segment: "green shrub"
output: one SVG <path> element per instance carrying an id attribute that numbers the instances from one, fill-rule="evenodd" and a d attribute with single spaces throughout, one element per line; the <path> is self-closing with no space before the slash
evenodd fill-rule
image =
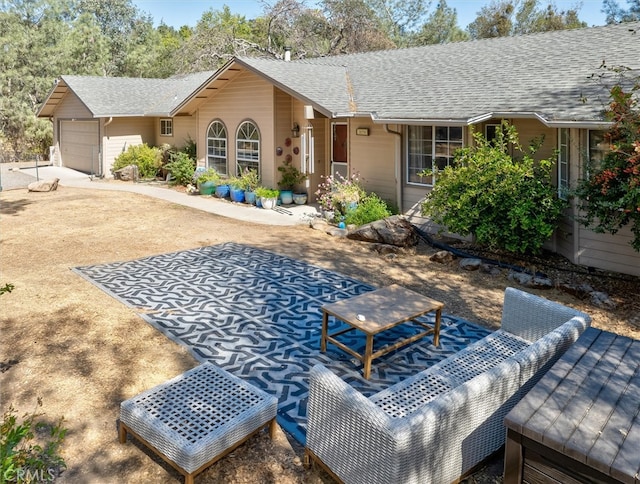
<path id="1" fill-rule="evenodd" d="M 170 162 L 165 165 L 165 169 L 171 174 L 171 183 L 185 186 L 192 181 L 195 170 L 195 162 L 186 152 L 172 152 L 170 155 Z"/>
<path id="2" fill-rule="evenodd" d="M 362 225 L 389 217 L 391 213 L 385 201 L 381 199 L 376 193 L 370 193 L 360 200 L 356 208 L 352 210 L 347 211 L 345 222 L 347 224 Z"/>
<path id="3" fill-rule="evenodd" d="M 42 415 L 34 413 L 24 415 L 22 422 L 18 422 L 15 410 L 10 406 L 3 418 L 2 424 L 0 428 L 0 482 L 14 482 L 23 483 L 47 481 L 52 481 L 66 466 L 64 460 L 60 455 L 60 448 L 67 431 L 62 425 L 63 417 L 54 425 L 35 420 Z M 46 430 L 48 438 L 40 437 Z M 43 404 L 38 398 L 38 407 Z"/>
<path id="4" fill-rule="evenodd" d="M 264 187 L 257 187 L 255 191 L 258 198 L 263 198 L 268 199 L 273 198 L 277 198 L 279 194 L 279 190 L 275 189 L 271 189 Z"/>
<path id="5" fill-rule="evenodd" d="M 180 152 L 187 154 L 191 159 L 196 160 L 197 158 L 197 146 L 195 141 L 189 136 L 184 146 L 180 148 Z"/>
<path id="6" fill-rule="evenodd" d="M 162 151 L 158 148 L 150 147 L 146 143 L 138 145 L 132 145 L 124 152 L 119 155 L 114 161 L 112 171 L 116 171 L 130 165 L 134 165 L 138 167 L 139 174 L 140 178 L 144 179 L 155 178 L 162 166 Z"/>
<path id="7" fill-rule="evenodd" d="M 459 150 L 456 154 L 454 164 L 437 173 L 437 182 L 432 191 L 428 193 L 422 206 L 422 214 L 432 217 L 433 221 L 444 226 L 451 232 L 464 236 L 473 235 L 479 244 L 502 249 L 517 253 L 538 253 L 557 227 L 559 218 L 566 203 L 559 199 L 551 180 L 552 161 L 546 160 L 535 161 L 521 149 L 515 128 L 505 123 L 502 130 L 497 130 L 495 141 L 486 141 L 480 133 L 474 134 L 475 145 Z M 514 159 L 508 153 L 507 148 L 510 144 L 522 154 L 522 159 Z M 536 150 L 531 147 L 530 155 Z"/>

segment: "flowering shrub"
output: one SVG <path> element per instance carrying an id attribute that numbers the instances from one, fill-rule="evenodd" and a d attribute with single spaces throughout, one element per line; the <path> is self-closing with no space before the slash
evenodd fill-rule
<path id="1" fill-rule="evenodd" d="M 535 146 L 526 151 L 520 144 L 515 127 L 503 122 L 503 129 L 497 131 L 495 140 L 490 141 L 484 138 L 481 133 L 474 133 L 475 144 L 456 151 L 454 164 L 438 172 L 438 182 L 422 203 L 422 213 L 452 232 L 463 236 L 472 235 L 478 244 L 524 254 L 529 253 L 538 253 L 556 228 L 565 203 L 557 197 L 557 192 L 551 181 L 552 162 L 548 159 L 535 161 L 532 156 Z M 521 155 L 521 159 L 513 158 L 506 149 L 508 145 L 515 147 Z"/>
<path id="2" fill-rule="evenodd" d="M 640 91 L 640 78 L 638 78 L 631 89 L 625 90 L 619 85 L 614 86 L 610 92 L 611 101 L 606 112 L 606 117 L 614 123 L 604 137 L 610 144 L 611 149 L 605 156 L 599 166 L 586 166 L 587 177 L 580 181 L 574 193 L 579 198 L 578 205 L 584 215 L 579 219 L 582 224 L 592 228 L 595 232 L 615 234 L 622 226 L 630 225 L 634 237 L 630 243 L 636 251 L 640 251 L 640 110 L 638 106 L 637 95 Z"/>
<path id="3" fill-rule="evenodd" d="M 346 217 L 348 211 L 356 206 L 361 199 L 365 197 L 366 193 L 360 184 L 358 175 L 354 174 L 348 179 L 336 172 L 335 176 L 331 176 L 323 177 L 324 181 L 319 185 L 318 189 L 315 193 L 318 202 L 323 211 L 328 212 L 333 212 L 337 220 Z"/>

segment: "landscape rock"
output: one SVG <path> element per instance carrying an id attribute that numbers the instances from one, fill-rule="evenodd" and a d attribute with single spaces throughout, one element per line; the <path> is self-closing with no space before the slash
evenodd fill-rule
<path id="1" fill-rule="evenodd" d="M 383 255 L 394 254 L 398 254 L 402 249 L 399 247 L 393 245 L 377 243 L 373 243 L 371 246 L 371 249 Z"/>
<path id="2" fill-rule="evenodd" d="M 494 276 L 501 274 L 501 269 L 497 266 L 492 264 L 484 263 L 480 265 L 480 268 L 481 272 Z"/>
<path id="3" fill-rule="evenodd" d="M 592 286 L 586 283 L 573 284 L 571 283 L 563 283 L 558 287 L 563 291 L 576 297 L 580 299 L 584 299 L 588 297 L 595 290 Z"/>
<path id="4" fill-rule="evenodd" d="M 46 180 L 36 181 L 29 184 L 27 188 L 29 192 L 48 192 L 57 190 L 58 185 L 59 181 L 59 178 L 55 178 L 51 180 Z"/>
<path id="5" fill-rule="evenodd" d="M 595 306 L 601 308 L 609 309 L 613 309 L 617 306 L 615 302 L 606 293 L 597 291 L 590 292 L 590 302 Z"/>
<path id="6" fill-rule="evenodd" d="M 418 241 L 418 235 L 412 224 L 398 215 L 366 224 L 354 230 L 347 235 L 349 239 L 373 243 L 386 244 L 401 247 L 408 247 L 417 245 Z"/>
<path id="7" fill-rule="evenodd" d="M 138 167 L 134 165 L 128 165 L 118 170 L 114 171 L 114 178 L 118 180 L 125 181 L 138 181 Z"/>
<path id="8" fill-rule="evenodd" d="M 445 250 L 442 250 L 437 252 L 430 257 L 430 261 L 445 264 L 451 262 L 455 259 L 455 255 L 449 251 Z"/>
<path id="9" fill-rule="evenodd" d="M 527 287 L 541 289 L 549 289 L 553 288 L 553 283 L 548 277 L 535 276 L 526 273 L 514 271 L 509 272 L 508 279 L 517 283 L 522 286 Z"/>
<path id="10" fill-rule="evenodd" d="M 482 260 L 477 258 L 463 258 L 465 259 L 461 259 L 459 264 L 460 268 L 469 271 L 474 271 L 479 270 L 482 264 Z"/>

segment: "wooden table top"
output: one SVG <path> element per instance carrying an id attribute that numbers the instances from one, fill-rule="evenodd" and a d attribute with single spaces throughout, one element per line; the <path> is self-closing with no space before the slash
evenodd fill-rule
<path id="1" fill-rule="evenodd" d="M 398 285 L 393 285 L 344 300 L 322 306 L 323 311 L 361 330 L 367 334 L 376 334 L 404 322 L 418 317 L 434 310 L 441 310 L 444 304 Z"/>
<path id="2" fill-rule="evenodd" d="M 623 482 L 640 484 L 640 341 L 589 327 L 575 343 L 504 419 L 507 427 L 545 446 L 572 458 Z"/>

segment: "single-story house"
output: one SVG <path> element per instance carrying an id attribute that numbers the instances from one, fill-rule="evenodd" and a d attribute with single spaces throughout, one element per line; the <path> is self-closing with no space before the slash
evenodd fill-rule
<path id="1" fill-rule="evenodd" d="M 277 168 L 289 155 L 296 166 L 309 175 L 305 188 L 311 195 L 324 177 L 338 172 L 346 176 L 357 173 L 368 191 L 374 191 L 394 204 L 418 223 L 428 225 L 420 216 L 420 202 L 436 181 L 438 175 L 423 177 L 420 172 L 450 164 L 454 150 L 472 142 L 472 131 L 479 130 L 490 137 L 504 119 L 514 124 L 524 145 L 536 138 L 544 138 L 538 157 L 557 157 L 556 183 L 561 194 L 580 177 L 586 158 L 598 159 L 607 148 L 602 135 L 609 125 L 602 116 L 609 99 L 606 84 L 613 79 L 601 65 L 640 68 L 640 22 L 615 25 L 303 60 L 234 58 L 217 71 L 163 79 L 137 79 L 61 76 L 37 115 L 52 119 L 54 134 L 54 163 L 109 177 L 114 157 L 132 143 L 184 145 L 190 137 L 197 142 L 198 163 L 229 175 L 246 166 L 257 169 L 265 186 L 275 186 L 279 178 Z M 640 276 L 640 255 L 630 247 L 631 231 L 624 229 L 614 236 L 597 234 L 579 225 L 569 213 L 548 247 L 575 263 Z"/>

